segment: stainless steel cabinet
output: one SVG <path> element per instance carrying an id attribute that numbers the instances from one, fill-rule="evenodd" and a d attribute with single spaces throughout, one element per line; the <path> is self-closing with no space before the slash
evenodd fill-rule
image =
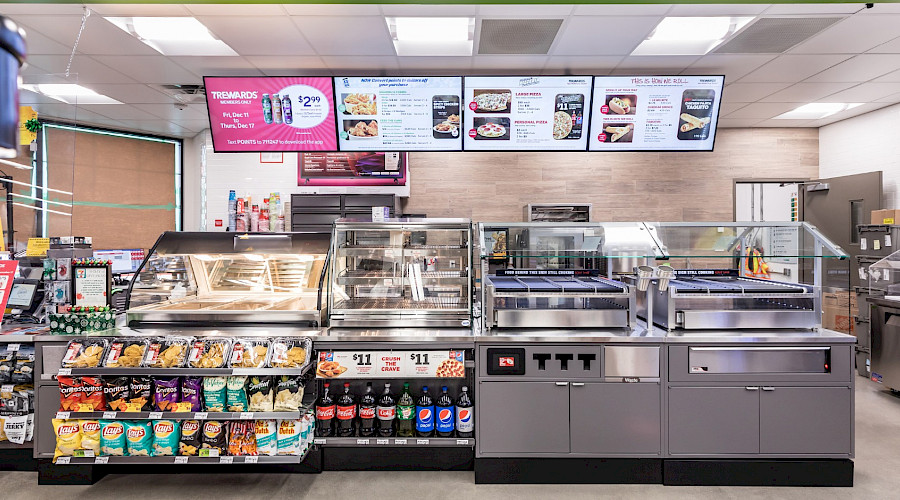
<path id="1" fill-rule="evenodd" d="M 656 454 L 661 452 L 660 397 L 660 386 L 656 383 L 571 383 L 569 405 L 571 445 L 571 453 L 636 454 Z"/>
<path id="2" fill-rule="evenodd" d="M 478 442 L 482 451 L 486 453 L 567 453 L 569 449 L 569 389 L 567 383 L 543 382 L 482 382 L 480 400 L 488 403 L 482 405 L 480 412 Z"/>
<path id="3" fill-rule="evenodd" d="M 669 389 L 668 419 L 669 453 L 674 454 L 747 454 L 759 452 L 759 388 L 755 386 L 747 387 L 674 387 Z"/>
<path id="4" fill-rule="evenodd" d="M 763 386 L 760 393 L 760 453 L 842 454 L 851 452 L 852 447 L 851 432 L 853 415 L 852 411 L 850 387 L 769 387 Z"/>

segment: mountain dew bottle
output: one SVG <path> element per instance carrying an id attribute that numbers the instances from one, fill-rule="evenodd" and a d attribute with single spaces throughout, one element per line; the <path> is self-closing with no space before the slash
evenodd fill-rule
<path id="1" fill-rule="evenodd" d="M 397 437 L 412 437 L 414 434 L 415 410 L 415 403 L 409 391 L 409 383 L 404 383 L 403 390 L 397 404 L 398 424 Z"/>

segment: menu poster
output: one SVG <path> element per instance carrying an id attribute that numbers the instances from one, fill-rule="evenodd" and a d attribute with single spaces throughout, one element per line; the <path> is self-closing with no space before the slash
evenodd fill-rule
<path id="1" fill-rule="evenodd" d="M 411 151 L 460 151 L 462 146 L 460 130 L 460 97 L 462 93 L 462 77 L 364 77 L 360 78 L 336 77 L 335 82 L 335 107 L 339 118 L 338 133 L 341 151 L 381 151 L 388 150 Z"/>
<path id="2" fill-rule="evenodd" d="M 204 77 L 214 151 L 219 152 L 310 151 L 337 151 L 332 82 L 331 77 Z"/>
<path id="3" fill-rule="evenodd" d="M 587 147 L 588 120 L 592 89 L 590 76 L 564 76 L 560 77 L 465 77 L 465 100 L 466 104 L 464 150 L 573 150 L 584 151 Z"/>
<path id="4" fill-rule="evenodd" d="M 711 151 L 713 147 L 724 76 L 642 76 L 638 77 L 596 77 L 594 81 L 594 99 L 589 149 L 593 151 L 614 150 L 622 151 L 665 150 Z"/>
<path id="5" fill-rule="evenodd" d="M 74 288 L 72 304 L 76 306 L 95 307 L 110 306 L 111 286 L 111 280 L 110 267 L 106 266 L 98 267 L 93 267 L 73 265 L 74 279 L 73 288 Z"/>
<path id="6" fill-rule="evenodd" d="M 406 185 L 407 157 L 406 153 L 363 152 L 357 153 L 326 153 L 299 153 L 298 158 L 298 186 L 381 186 L 386 185 L 395 186 Z"/>
<path id="7" fill-rule="evenodd" d="M 0 310 L 5 310 L 11 291 L 18 265 L 18 261 L 12 260 L 0 260 L 0 293 L 3 293 L 0 297 Z M 0 315 L 0 322 L 2 322 L 2 315 Z"/>

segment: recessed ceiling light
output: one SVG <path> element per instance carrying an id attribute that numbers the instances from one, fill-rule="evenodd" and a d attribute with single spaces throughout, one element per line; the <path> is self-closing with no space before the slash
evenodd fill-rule
<path id="1" fill-rule="evenodd" d="M 650 35 L 630 55 L 703 55 L 707 53 L 751 21 L 754 17 L 665 17 Z"/>
<path id="2" fill-rule="evenodd" d="M 92 90 L 76 84 L 21 84 L 18 88 L 40 94 L 69 104 L 79 105 L 80 104 L 122 104 L 121 102 L 104 95 L 99 94 Z"/>
<path id="3" fill-rule="evenodd" d="M 474 18 L 470 17 L 386 17 L 386 21 L 398 56 L 471 56 L 473 52 L 474 28 Z"/>
<path id="4" fill-rule="evenodd" d="M 854 108 L 864 103 L 810 103 L 798 107 L 792 110 L 775 117 L 774 119 L 818 119 L 825 118 L 840 112 Z"/>
<path id="5" fill-rule="evenodd" d="M 237 52 L 216 37 L 199 21 L 192 17 L 106 17 L 105 19 L 135 37 L 164 55 L 173 56 L 238 56 Z"/>

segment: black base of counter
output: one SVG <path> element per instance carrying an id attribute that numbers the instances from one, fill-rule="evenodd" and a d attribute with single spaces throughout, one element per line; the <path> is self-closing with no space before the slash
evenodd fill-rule
<path id="1" fill-rule="evenodd" d="M 475 460 L 475 483 L 480 484 L 661 484 L 663 479 L 663 467 L 661 459 L 650 458 L 636 459 L 630 458 L 612 459 L 592 458 L 483 458 Z"/>
<path id="2" fill-rule="evenodd" d="M 473 470 L 474 450 L 470 447 L 441 447 L 435 448 L 425 447 L 385 448 L 353 447 L 322 447 L 323 470 L 330 471 L 415 471 L 436 470 L 459 471 Z"/>
<path id="3" fill-rule="evenodd" d="M 37 460 L 33 458 L 34 449 L 30 446 L 14 446 L 10 445 L 9 447 L 0 447 L 0 470 L 5 471 L 34 471 L 38 470 L 38 465 Z M 3 444 L 9 444 L 8 442 Z"/>
<path id="4" fill-rule="evenodd" d="M 669 460 L 664 461 L 664 477 L 663 484 L 674 486 L 807 486 L 830 487 L 853 487 L 854 464 L 852 460 L 844 459 L 801 460 L 797 459 L 772 460 L 768 459 L 696 460 Z"/>

